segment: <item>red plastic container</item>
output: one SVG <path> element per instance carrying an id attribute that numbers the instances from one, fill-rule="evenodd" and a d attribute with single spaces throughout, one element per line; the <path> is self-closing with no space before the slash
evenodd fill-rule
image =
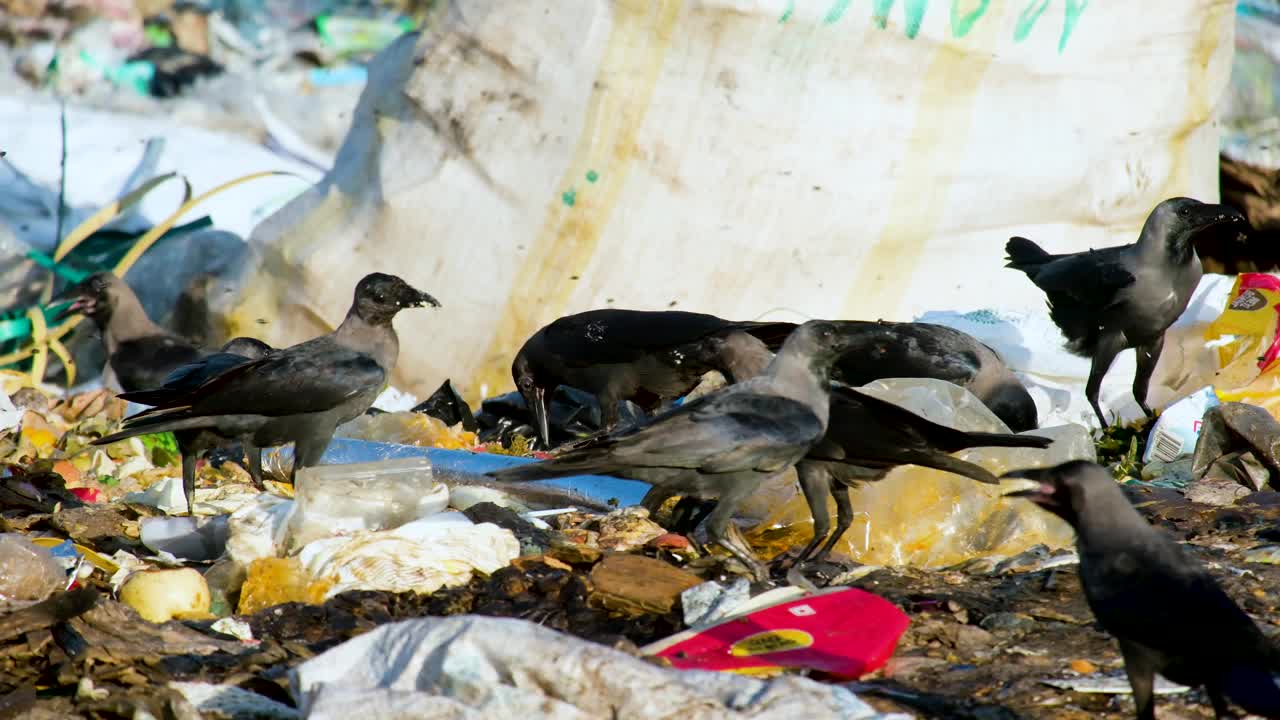
<path id="1" fill-rule="evenodd" d="M 909 617 L 891 603 L 876 595 L 852 588 L 835 588 L 754 611 L 701 630 L 688 630 L 646 647 L 646 653 L 665 658 L 676 668 L 753 673 L 784 668 L 808 668 L 842 679 L 856 679 L 883 666 L 893 654 L 899 640 L 909 624 Z"/>

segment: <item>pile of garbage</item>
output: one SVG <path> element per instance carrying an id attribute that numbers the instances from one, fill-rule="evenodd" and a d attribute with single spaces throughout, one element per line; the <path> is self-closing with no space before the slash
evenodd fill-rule
<path id="1" fill-rule="evenodd" d="M 249 484 L 246 472 L 231 461 L 201 463 L 193 516 L 169 516 L 185 510 L 170 437 L 146 435 L 95 449 L 87 441 L 108 431 L 123 416 L 125 403 L 102 390 L 61 398 L 52 388 L 30 387 L 28 375 L 7 373 L 0 396 L 4 481 L 0 496 L 0 600 L 4 605 L 0 642 L 25 641 L 5 647 L 4 706 L 96 715 L 137 711 L 292 717 L 302 708 L 325 714 L 355 702 L 401 707 L 443 702 L 439 692 L 418 696 L 397 691 L 431 689 L 425 676 L 380 667 L 390 642 L 424 658 L 436 647 L 504 667 L 546 668 L 536 660 L 557 645 L 557 671 L 609 662 L 612 685 L 556 690 L 569 718 L 603 704 L 629 708 L 628 717 L 665 717 L 680 705 L 720 702 L 744 713 L 782 701 L 798 709 L 850 717 L 880 717 L 850 691 L 797 678 L 766 680 L 677 676 L 660 666 L 719 669 L 727 646 L 755 648 L 733 665 L 745 668 L 809 668 L 849 680 L 886 662 L 908 622 L 899 609 L 867 592 L 841 588 L 812 597 L 795 587 L 751 598 L 745 579 L 720 587 L 721 570 L 684 537 L 669 533 L 638 507 L 614 508 L 591 497 L 541 486 L 526 493 L 498 490 L 480 476 L 442 467 L 427 455 L 301 469 L 295 487 L 269 479 L 264 493 Z M 499 462 L 511 461 L 511 448 L 490 454 L 474 433 L 420 411 L 368 414 L 345 426 L 334 444 L 340 451 L 377 446 L 448 453 L 451 446 Z M 458 702 L 480 710 L 521 707 L 548 699 L 528 690 L 504 696 L 498 681 L 483 701 L 457 687 Z M 761 636 L 759 622 L 781 643 L 804 631 L 813 638 L 812 651 L 773 661 L 774 642 Z M 505 625 L 474 617 L 418 621 L 371 630 L 392 620 L 461 614 L 521 618 Z M 274 453 L 265 468 L 278 476 L 290 470 L 288 453 Z M 461 683 L 472 669 L 450 669 L 440 683 Z M 457 403 L 427 402 L 424 409 L 457 412 Z M 664 691 L 651 699 L 638 691 L 641 682 Z M 542 628 L 557 629 L 600 644 L 585 644 Z M 532 507 L 578 499 L 583 506 Z M 628 656 L 670 659 L 653 665 Z M 356 681 L 347 666 L 372 674 Z"/>
<path id="2" fill-rule="evenodd" d="M 492 398 L 474 412 L 448 384 L 409 410 L 373 411 L 341 427 L 321 466 L 299 470 L 296 487 L 285 483 L 293 461 L 287 448 L 265 454 L 266 490 L 255 489 L 239 462 L 216 456 L 199 464 L 194 514 L 188 517 L 171 436 L 144 436 L 96 448 L 88 442 L 114 430 L 127 405 L 104 389 L 69 395 L 17 373 L 0 373 L 0 603 L 0 706 L 59 716 L 328 717 L 351 711 L 530 713 L 551 717 L 668 717 L 711 705 L 736 718 L 787 712 L 840 717 L 1014 717 L 1053 709 L 1065 716 L 1124 717 L 1128 687 L 1114 642 L 1094 627 L 1076 581 L 1070 531 L 1048 515 L 981 485 L 909 466 L 853 494 L 862 516 L 831 561 L 754 586 L 720 553 L 707 553 L 701 536 L 671 533 L 673 502 L 653 514 L 636 506 L 643 485 L 605 477 L 499 487 L 481 473 L 492 467 L 528 461 L 534 430 L 517 394 Z M 1236 414 L 1206 391 L 1163 413 L 1144 448 L 1134 430 L 1124 453 L 1116 430 L 1101 438 L 1099 459 L 1134 476 L 1128 487 L 1148 516 L 1184 535 L 1252 614 L 1275 616 L 1277 493 L 1258 487 L 1224 496 L 1199 496 L 1172 482 L 1180 467 L 1205 462 L 1224 473 L 1245 455 L 1271 462 Z M 999 421 L 962 389 L 935 380 L 879 380 L 865 390 L 966 430 L 1000 429 Z M 754 551 L 781 557 L 811 533 L 803 503 L 791 482 L 763 490 L 741 513 Z M 588 434 L 598 428 L 599 408 L 568 390 L 552 404 L 555 433 Z M 1041 429 L 1056 440 L 1039 461 L 1095 456 L 1094 441 L 1082 426 Z M 998 472 L 1028 463 L 1015 449 L 968 450 L 963 457 Z M 1184 451 L 1180 434 L 1190 407 L 1210 410 Z M 1169 685 L 1163 707 L 1202 702 L 1196 693 Z M 1181 439 L 1174 459 L 1157 458 L 1161 432 Z"/>
<path id="3" fill-rule="evenodd" d="M 0 12 L 0 91 L 11 97 L 51 95 L 72 100 L 81 106 L 140 114 L 163 113 L 187 125 L 228 131 L 259 141 L 269 137 L 274 148 L 321 170 L 328 168 L 346 130 L 359 93 L 365 87 L 369 59 L 405 32 L 414 30 L 430 17 L 431 3 L 346 2 L 271 3 L 254 0 L 216 0 L 196 2 L 164 0 L 66 2 L 37 0 L 7 4 Z"/>

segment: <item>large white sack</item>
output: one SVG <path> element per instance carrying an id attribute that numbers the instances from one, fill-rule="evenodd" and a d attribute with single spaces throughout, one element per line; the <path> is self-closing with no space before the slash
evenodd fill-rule
<path id="1" fill-rule="evenodd" d="M 925 310 L 1022 309 L 1043 312 L 1043 296 L 1022 274 L 1002 268 L 1006 238 L 1022 233 L 1057 253 L 1131 241 L 1151 207 L 1171 195 L 1217 200 L 1218 145 L 1214 114 L 1230 70 L 1234 19 L 1231 0 L 1172 0 L 1162 3 L 934 1 L 864 2 L 588 0 L 456 0 L 423 36 L 405 36 L 379 57 L 333 171 L 313 190 L 259 225 L 250 240 L 262 254 L 229 304 L 233 332 L 256 334 L 277 345 L 310 337 L 340 322 L 356 280 L 373 269 L 397 273 L 442 300 L 443 309 L 403 313 L 397 386 L 426 395 L 448 376 L 470 397 L 509 389 L 511 355 L 534 329 L 562 314 L 603 306 L 702 310 L 737 319 L 827 317 L 908 320 Z"/>

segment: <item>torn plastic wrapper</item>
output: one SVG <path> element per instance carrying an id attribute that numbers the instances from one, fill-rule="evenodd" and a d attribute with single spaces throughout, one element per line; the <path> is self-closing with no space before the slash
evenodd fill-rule
<path id="1" fill-rule="evenodd" d="M 95 568 L 102 570 L 108 575 L 113 575 L 120 570 L 120 565 L 113 560 L 83 545 L 53 537 L 40 537 L 38 538 L 29 538 L 32 544 L 49 549 L 53 554 L 55 558 L 65 557 L 69 550 L 84 558 L 86 563 Z"/>
<path id="2" fill-rule="evenodd" d="M 241 507 L 251 502 L 261 493 L 248 484 L 227 484 L 212 488 L 195 488 L 193 513 L 198 516 L 215 516 L 233 513 Z M 123 502 L 154 507 L 168 514 L 175 515 L 187 512 L 187 504 L 180 477 L 169 477 L 155 483 L 143 491 L 128 494 L 123 498 Z"/>
<path id="3" fill-rule="evenodd" d="M 818 593 L 738 614 L 707 628 L 688 630 L 643 648 L 644 653 L 665 659 L 677 668 L 749 673 L 776 672 L 786 667 L 816 670 L 840 679 L 856 679 L 881 667 L 892 655 L 899 639 L 909 625 L 909 618 L 893 604 L 875 595 L 853 588 L 833 588 Z"/>
<path id="4" fill-rule="evenodd" d="M 35 545 L 22 535 L 13 533 L 0 534 L 0 613 L 22 608 L 43 600 L 54 592 L 64 589 L 67 583 L 67 574 L 48 549 Z"/>
<path id="5" fill-rule="evenodd" d="M 226 547 L 228 557 L 242 568 L 248 568 L 255 559 L 274 558 L 281 555 L 287 541 L 290 517 L 295 503 L 291 500 L 264 493 L 257 500 L 233 512 L 228 520 L 229 536 Z"/>
<path id="6" fill-rule="evenodd" d="M 878 481 L 865 483 L 849 492 L 856 517 L 850 530 L 834 548 L 862 564 L 946 567 L 978 557 L 1010 557 L 1040 543 L 1054 549 L 1072 545 L 1075 534 L 1065 522 L 1017 498 L 1004 498 L 1005 485 L 987 485 L 956 475 L 915 466 L 900 466 Z M 860 390 L 896 403 L 935 422 L 968 431 L 1008 433 L 1008 428 L 969 391 L 953 384 L 933 379 L 903 378 L 872 382 Z M 997 475 L 1017 469 L 1049 466 L 1075 459 L 1095 460 L 1095 449 L 1088 430 L 1079 424 L 1043 428 L 1026 433 L 1055 439 L 1049 449 L 1009 448 L 972 448 L 954 456 L 981 466 Z M 748 538 L 762 554 L 778 553 L 805 543 L 812 537 L 812 519 L 807 505 L 792 482 L 777 491 L 790 493 L 788 500 L 773 495 L 764 506 L 754 497 L 744 504 L 744 515 L 762 513 L 768 520 L 750 532 Z"/>
<path id="7" fill-rule="evenodd" d="M 478 424 L 469 406 L 452 385 L 451 380 L 446 379 L 436 391 L 425 401 L 411 408 L 412 412 L 425 414 L 441 421 L 450 428 L 461 424 L 462 429 L 473 433 L 479 430 Z"/>
<path id="8" fill-rule="evenodd" d="M 1151 428 L 1143 458 L 1144 464 L 1157 460 L 1167 463 L 1194 452 L 1203 424 L 1203 419 L 1207 411 L 1220 404 L 1213 387 L 1208 386 L 1175 403 L 1161 413 Z"/>
<path id="9" fill-rule="evenodd" d="M 410 411 L 401 411 L 362 415 L 339 427 L 335 436 L 380 442 L 388 442 L 406 445 L 463 450 L 475 447 L 479 442 L 475 433 L 466 431 L 460 423 L 451 427 L 438 418 L 423 413 Z"/>
<path id="10" fill-rule="evenodd" d="M 1274 417 L 1280 418 L 1280 348 L 1277 329 L 1280 324 L 1280 278 L 1262 273 L 1241 273 L 1233 286 L 1228 306 L 1206 330 L 1204 336 L 1207 345 L 1217 349 L 1218 370 L 1212 380 L 1221 402 L 1243 402 L 1263 407 Z"/>

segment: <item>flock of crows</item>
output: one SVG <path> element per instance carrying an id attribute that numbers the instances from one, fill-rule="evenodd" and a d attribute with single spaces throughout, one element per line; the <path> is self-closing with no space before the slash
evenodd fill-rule
<path id="1" fill-rule="evenodd" d="M 739 502 L 793 466 L 814 518 L 814 538 L 796 557 L 796 563 L 824 559 L 853 521 L 849 488 L 909 463 L 992 483 L 1001 479 L 951 453 L 980 446 L 1045 448 L 1051 440 L 1032 434 L 976 433 L 949 428 L 853 388 L 883 377 L 931 377 L 966 387 L 1015 433 L 1037 429 L 1036 404 L 995 352 L 966 334 L 937 325 L 862 321 L 732 322 L 706 314 L 607 309 L 563 317 L 536 332 L 517 353 L 511 371 L 543 446 L 551 447 L 548 398 L 562 384 L 592 393 L 599 401 L 605 428 L 598 434 L 572 441 L 552 458 L 491 471 L 498 480 L 515 482 L 582 474 L 610 474 L 651 484 L 643 503 L 651 509 L 675 494 L 715 502 L 706 519 L 707 534 L 763 582 L 770 576 L 731 521 Z M 110 274 L 93 274 L 62 296 L 74 302 L 61 314 L 81 313 L 95 322 L 108 353 L 108 372 L 128 400 L 151 407 L 124 420 L 119 431 L 93 441 L 99 446 L 142 434 L 172 431 L 181 451 L 184 490 L 191 508 L 197 455 L 218 445 L 240 442 L 255 484 L 262 483 L 260 448 L 295 443 L 294 470 L 317 464 L 338 426 L 366 412 L 388 381 L 399 351 L 392 318 L 402 309 L 441 304 L 396 276 L 374 273 L 359 281 L 348 314 L 334 332 L 279 350 L 252 338 L 236 338 L 212 353 L 152 323 L 128 285 Z M 1054 467 L 1008 473 L 1034 487 L 1013 492 L 1058 515 L 1076 528 L 1082 584 L 1095 617 L 1120 643 L 1140 718 L 1154 718 L 1153 674 L 1187 685 L 1205 687 L 1218 717 L 1228 716 L 1228 698 L 1252 713 L 1280 718 L 1280 691 L 1271 674 L 1280 671 L 1280 652 L 1194 558 L 1141 517 L 1106 470 L 1091 462 L 1075 461 Z M 1048 297 L 1051 315 L 1074 352 L 1093 358 L 1085 395 L 1105 426 L 1097 398 L 1102 379 L 1119 351 L 1132 347 L 1139 353 L 1133 393 L 1142 408 L 1166 329 L 1183 313 L 1202 273 L 1193 240 L 1209 228 L 1248 227 L 1242 215 L 1227 207 L 1176 197 L 1156 205 L 1135 244 L 1055 256 L 1017 236 L 1007 243 L 1008 267 L 1024 272 Z M 724 375 L 726 386 L 691 399 L 686 397 L 712 369 Z M 834 533 L 826 499 L 831 496 L 837 508 Z"/>

